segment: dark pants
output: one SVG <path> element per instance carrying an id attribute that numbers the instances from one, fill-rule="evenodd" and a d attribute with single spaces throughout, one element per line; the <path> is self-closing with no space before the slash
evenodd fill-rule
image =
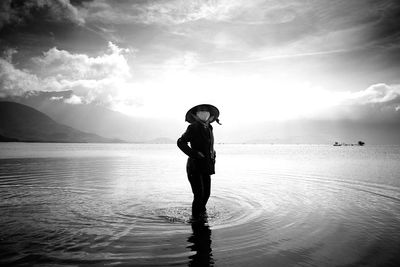
<path id="1" fill-rule="evenodd" d="M 211 181 L 210 175 L 205 174 L 193 173 L 188 173 L 188 178 L 191 185 L 192 190 L 194 197 L 192 204 L 192 215 L 195 216 L 199 215 L 203 212 L 206 211 L 206 205 L 210 195 Z"/>

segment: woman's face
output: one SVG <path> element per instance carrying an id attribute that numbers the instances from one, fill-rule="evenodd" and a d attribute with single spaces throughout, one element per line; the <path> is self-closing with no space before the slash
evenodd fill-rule
<path id="1" fill-rule="evenodd" d="M 210 116 L 210 112 L 208 111 L 198 111 L 197 110 L 196 115 L 200 120 L 204 121 L 204 122 L 208 120 Z"/>

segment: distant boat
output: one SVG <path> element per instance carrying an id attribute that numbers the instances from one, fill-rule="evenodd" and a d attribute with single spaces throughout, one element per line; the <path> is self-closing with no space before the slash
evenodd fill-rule
<path id="1" fill-rule="evenodd" d="M 365 144 L 366 143 L 362 141 L 358 141 L 358 143 L 356 144 L 352 144 L 342 143 L 336 142 L 332 145 L 335 146 L 364 146 Z"/>

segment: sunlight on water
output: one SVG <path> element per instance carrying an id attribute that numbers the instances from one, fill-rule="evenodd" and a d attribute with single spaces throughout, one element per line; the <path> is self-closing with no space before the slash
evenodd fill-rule
<path id="1" fill-rule="evenodd" d="M 345 147 L 290 145 L 217 145 L 217 174 L 212 177 L 212 192 L 206 219 L 191 220 L 191 192 L 185 171 L 185 156 L 173 145 L 87 144 L 22 144 L 0 144 L 0 228 L 0 263 L 5 264 L 162 266 L 389 266 L 396 266 L 400 261 L 397 255 L 400 248 L 400 147 L 377 146 L 365 147 Z"/>

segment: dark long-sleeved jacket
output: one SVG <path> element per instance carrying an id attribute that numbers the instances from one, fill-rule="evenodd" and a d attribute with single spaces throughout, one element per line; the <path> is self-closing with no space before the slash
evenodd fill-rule
<path id="1" fill-rule="evenodd" d="M 207 126 L 199 122 L 192 122 L 188 127 L 185 133 L 178 139 L 177 144 L 180 149 L 187 155 L 189 156 L 187 164 L 187 173 L 202 173 L 211 175 L 215 173 L 215 158 L 213 130 L 211 124 Z M 201 152 L 204 156 L 203 159 L 197 152 Z M 187 144 L 190 143 L 190 146 Z"/>

